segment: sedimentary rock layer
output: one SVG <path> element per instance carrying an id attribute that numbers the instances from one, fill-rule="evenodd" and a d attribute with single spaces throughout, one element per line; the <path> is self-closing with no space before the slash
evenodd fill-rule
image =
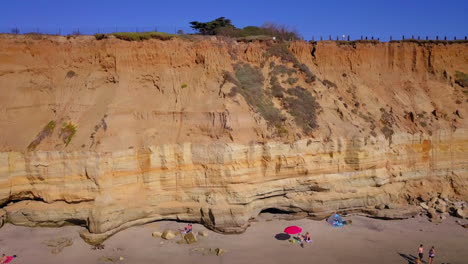
<path id="1" fill-rule="evenodd" d="M 88 37 L 77 38 L 12 36 L 1 36 L 0 41 L 0 188 L 0 222 L 34 226 L 77 224 L 88 227 L 81 235 L 90 243 L 98 243 L 119 230 L 133 225 L 164 219 L 200 222 L 213 229 L 223 232 L 241 232 L 247 228 L 250 219 L 271 208 L 306 216 L 323 216 L 334 211 L 361 211 L 385 203 L 408 204 L 421 197 L 442 196 L 468 200 L 467 127 L 466 88 L 456 81 L 457 72 L 468 72 L 467 44 L 369 43 L 340 44 L 333 42 L 293 42 L 288 45 L 272 42 L 240 43 L 218 39 L 129 42 L 113 39 L 98 41 Z M 259 87 L 254 101 L 248 92 Z M 294 97 L 298 93 L 313 101 Z"/>

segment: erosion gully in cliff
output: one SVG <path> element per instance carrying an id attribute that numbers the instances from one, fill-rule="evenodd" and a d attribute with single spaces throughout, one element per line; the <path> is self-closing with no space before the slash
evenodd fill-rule
<path id="1" fill-rule="evenodd" d="M 466 43 L 356 43 L 352 45 L 334 42 L 240 42 L 210 38 L 193 41 L 177 39 L 128 42 L 112 38 L 100 40 L 85 36 L 69 38 L 54 36 L 1 35 L 0 40 L 0 193 L 0 222 L 31 226 L 56 226 L 76 224 L 86 227 L 81 235 L 89 243 L 100 243 L 115 232 L 131 226 L 164 219 L 198 222 L 218 232 L 244 232 L 250 221 L 263 211 L 276 211 L 319 218 L 334 212 L 356 212 L 384 218 L 404 218 L 418 213 L 414 205 L 437 196 L 468 201 L 467 149 L 467 99 L 468 47 Z M 401 208 L 390 212 L 374 209 L 386 204 Z"/>

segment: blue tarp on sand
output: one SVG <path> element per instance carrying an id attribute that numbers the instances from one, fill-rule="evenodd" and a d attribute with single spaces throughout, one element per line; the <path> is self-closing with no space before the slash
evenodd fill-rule
<path id="1" fill-rule="evenodd" d="M 327 222 L 331 225 L 335 227 L 342 227 L 344 225 L 343 220 L 340 215 L 336 214 L 332 215 L 327 219 Z"/>

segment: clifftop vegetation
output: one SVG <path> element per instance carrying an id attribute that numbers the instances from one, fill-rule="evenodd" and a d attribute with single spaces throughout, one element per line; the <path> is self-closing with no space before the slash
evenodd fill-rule
<path id="1" fill-rule="evenodd" d="M 254 26 L 249 26 L 242 28 L 238 28 L 233 25 L 230 19 L 226 19 L 225 17 L 220 17 L 212 21 L 206 22 L 202 22 L 194 21 L 190 22 L 192 28 L 200 34 L 205 35 L 217 35 L 240 38 L 256 36 L 263 36 L 274 37 L 281 40 L 295 40 L 302 39 L 300 35 L 295 29 L 291 29 L 284 25 L 280 25 L 273 23 L 266 23 L 260 27 Z"/>

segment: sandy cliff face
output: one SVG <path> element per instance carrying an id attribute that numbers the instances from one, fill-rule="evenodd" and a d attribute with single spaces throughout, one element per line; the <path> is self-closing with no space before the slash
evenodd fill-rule
<path id="1" fill-rule="evenodd" d="M 376 205 L 388 203 L 406 204 L 437 195 L 468 200 L 466 88 L 455 81 L 456 72 L 468 72 L 468 48 L 467 44 L 367 43 L 346 44 L 293 42 L 288 46 L 278 43 L 238 43 L 213 39 L 198 41 L 185 40 L 128 42 L 112 39 L 97 41 L 90 37 L 71 39 L 52 37 L 36 39 L 26 36 L 0 36 L 0 189 L 0 218 L 14 224 L 38 226 L 78 224 L 88 227 L 81 235 L 94 244 L 128 226 L 163 219 L 171 219 L 201 222 L 213 229 L 226 232 L 240 232 L 248 226 L 249 220 L 264 210 L 271 208 L 306 216 L 321 216 L 334 211 L 368 211 Z"/>

